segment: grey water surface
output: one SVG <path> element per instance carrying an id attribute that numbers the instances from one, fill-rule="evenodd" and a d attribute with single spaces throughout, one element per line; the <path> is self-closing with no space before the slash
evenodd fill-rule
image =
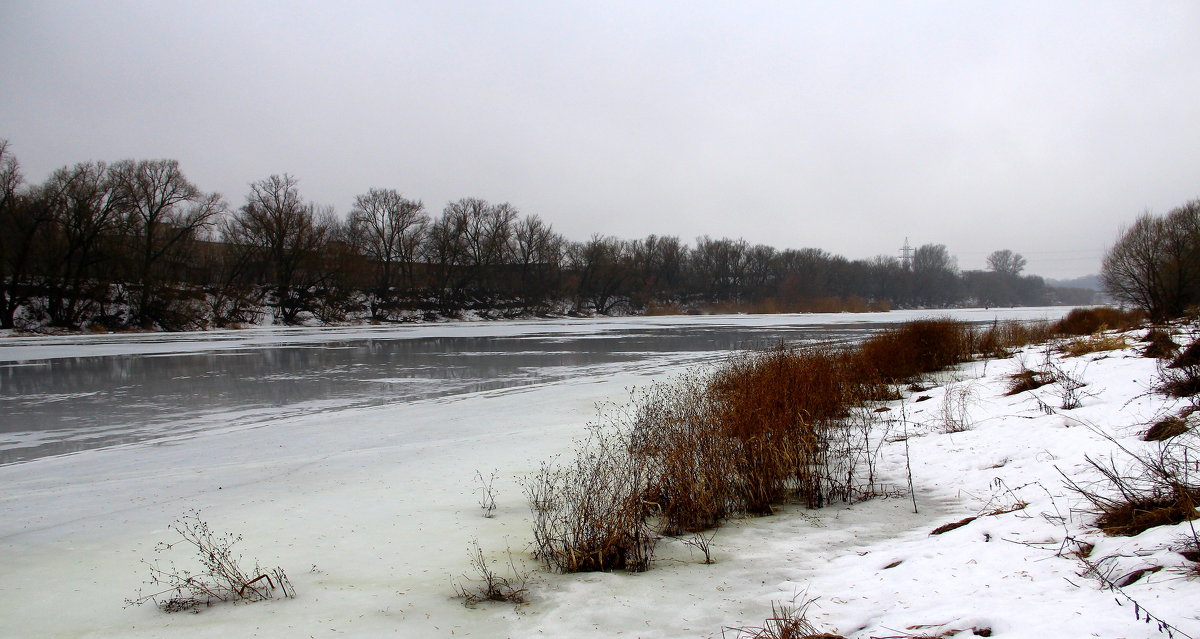
<path id="1" fill-rule="evenodd" d="M 179 436 L 207 429 L 244 426 L 306 413 L 411 401 L 450 401 L 462 394 L 558 381 L 629 370 L 710 361 L 736 350 L 821 341 L 855 341 L 886 326 L 874 323 L 756 327 L 733 325 L 668 326 L 578 334 L 549 333 L 506 337 L 379 337 L 366 332 L 360 340 L 341 332 L 332 340 L 170 354 L 130 354 L 54 358 L 0 363 L 0 465 L 102 447 Z"/>

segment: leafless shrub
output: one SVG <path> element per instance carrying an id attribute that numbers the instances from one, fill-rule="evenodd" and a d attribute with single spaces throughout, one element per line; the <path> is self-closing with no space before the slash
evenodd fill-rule
<path id="1" fill-rule="evenodd" d="M 1152 624 L 1160 634 L 1165 634 L 1170 639 L 1177 636 L 1190 639 L 1191 635 L 1186 634 L 1177 627 L 1149 611 L 1123 589 L 1126 585 L 1130 585 L 1146 573 L 1138 574 L 1135 579 L 1130 580 L 1133 574 L 1126 575 L 1118 580 L 1113 577 L 1111 569 L 1106 569 L 1102 566 L 1104 559 L 1094 561 L 1081 555 L 1079 559 L 1086 568 L 1081 576 L 1095 578 L 1101 586 L 1117 595 L 1116 604 L 1123 606 L 1129 604 L 1135 614 L 1135 618 L 1148 624 Z"/>
<path id="2" fill-rule="evenodd" d="M 950 433 L 964 432 L 970 429 L 973 425 L 970 413 L 972 406 L 978 401 L 977 392 L 971 384 L 955 384 L 946 387 L 939 413 L 936 419 L 937 424 L 943 432 Z"/>
<path id="3" fill-rule="evenodd" d="M 533 512 L 535 555 L 551 569 L 563 572 L 624 569 L 634 572 L 646 571 L 652 558 L 656 535 L 646 522 L 651 506 L 646 500 L 648 481 L 646 466 L 631 456 L 627 446 L 627 435 L 616 427 L 594 427 L 586 440 L 580 443 L 571 464 L 546 463 L 525 482 L 525 490 Z"/>
<path id="4" fill-rule="evenodd" d="M 470 566 L 475 574 L 475 583 L 468 586 L 454 584 L 457 596 L 464 599 L 464 605 L 471 606 L 486 601 L 524 603 L 527 599 L 527 576 L 516 569 L 510 551 L 508 563 L 511 578 L 499 574 L 485 558 L 477 539 L 472 541 L 469 550 Z"/>
<path id="5" fill-rule="evenodd" d="M 1012 349 L 1046 341 L 1054 337 L 1056 333 L 1054 325 L 1045 321 L 1021 321 L 1015 320 L 1003 321 L 995 320 L 991 326 L 981 332 L 976 341 L 975 351 L 984 357 L 995 358 L 1004 358 L 1010 356 Z"/>
<path id="6" fill-rule="evenodd" d="M 1076 367 L 1069 373 L 1065 368 L 1048 356 L 1043 366 L 1043 372 L 1045 376 L 1052 380 L 1055 385 L 1055 392 L 1060 400 L 1059 407 L 1063 410 L 1073 410 L 1082 406 L 1082 400 L 1086 396 L 1082 389 L 1088 385 L 1083 379 L 1083 374 L 1087 367 Z"/>
<path id="7" fill-rule="evenodd" d="M 1023 367 L 1022 370 L 1009 376 L 1011 381 L 1004 395 L 1010 396 L 1036 389 L 1054 381 L 1044 372 L 1031 370 Z"/>
<path id="8" fill-rule="evenodd" d="M 1060 350 L 1069 357 L 1077 357 L 1092 353 L 1124 349 L 1129 346 L 1123 335 L 1112 335 L 1096 334 L 1078 339 L 1066 341 L 1060 346 Z"/>
<path id="9" fill-rule="evenodd" d="M 690 538 L 682 540 L 685 545 L 698 549 L 703 553 L 705 559 L 703 563 L 709 565 L 715 563 L 711 555 L 711 544 L 715 536 L 715 531 L 707 536 L 702 533 L 698 532 L 693 534 Z"/>
<path id="10" fill-rule="evenodd" d="M 629 406 L 609 412 L 578 447 L 572 462 L 546 464 L 524 482 L 534 519 L 535 555 L 552 569 L 564 572 L 623 569 L 638 571 L 648 568 L 658 536 L 700 532 L 716 526 L 726 517 L 743 513 L 766 514 L 788 498 L 798 498 L 811 507 L 820 507 L 834 500 L 851 501 L 894 490 L 875 483 L 874 462 L 885 436 L 872 441 L 873 411 L 883 401 L 898 398 L 896 388 L 913 378 L 971 358 L 974 334 L 966 325 L 946 320 L 912 322 L 870 339 L 858 348 L 781 348 L 741 354 L 710 370 L 695 370 L 675 380 L 633 393 Z M 958 394 L 964 404 L 970 393 Z"/>
<path id="11" fill-rule="evenodd" d="M 1090 335 L 1100 332 L 1106 329 L 1119 330 L 1127 330 L 1133 328 L 1145 320 L 1145 315 L 1138 311 L 1131 311 L 1110 307 L 1092 307 L 1090 308 L 1076 308 L 1069 312 L 1067 316 L 1055 323 L 1053 327 L 1058 334 L 1079 336 Z"/>
<path id="12" fill-rule="evenodd" d="M 498 472 L 494 470 L 485 478 L 480 471 L 476 471 L 478 501 L 485 517 L 489 518 L 494 517 L 494 512 L 497 508 L 495 496 L 494 482 L 498 475 Z"/>
<path id="13" fill-rule="evenodd" d="M 241 601 L 254 602 L 273 598 L 277 595 L 287 598 L 295 597 L 295 591 L 283 570 L 279 567 L 266 571 L 256 563 L 253 571 L 248 571 L 241 566 L 242 557 L 234 553 L 233 547 L 243 539 L 240 535 L 213 532 L 197 510 L 192 510 L 167 527 L 181 538 L 171 543 L 161 542 L 155 546 L 155 554 L 164 554 L 181 544 L 196 550 L 201 566 L 197 571 L 179 568 L 170 560 L 143 561 L 151 574 L 146 584 L 157 590 L 149 595 L 139 592 L 137 596 L 126 600 L 127 605 L 141 605 L 152 601 L 165 612 L 194 611 L 220 601 Z"/>

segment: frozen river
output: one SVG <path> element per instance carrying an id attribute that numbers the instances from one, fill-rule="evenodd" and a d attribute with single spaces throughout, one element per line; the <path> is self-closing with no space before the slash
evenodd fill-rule
<path id="1" fill-rule="evenodd" d="M 0 339 L 0 465 L 101 447 L 184 436 L 211 429 L 251 427 L 288 416 L 415 401 L 450 401 L 456 396 L 637 370 L 655 374 L 668 367 L 713 360 L 736 350 L 821 341 L 852 342 L 887 325 L 929 313 L 897 312 L 882 314 L 727 316 L 526 321 L 378 327 L 271 329 L 181 334 L 136 334 Z M 1002 311 L 954 311 L 954 315 L 970 321 L 991 321 L 994 317 L 1027 319 L 1062 315 L 1062 309 L 1019 309 Z"/>

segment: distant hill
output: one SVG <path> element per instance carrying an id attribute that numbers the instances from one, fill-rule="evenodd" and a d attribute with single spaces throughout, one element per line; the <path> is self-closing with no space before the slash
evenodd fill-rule
<path id="1" fill-rule="evenodd" d="M 1059 280 L 1048 278 L 1045 280 L 1047 284 L 1054 287 L 1087 289 L 1088 290 L 1099 291 L 1103 290 L 1098 273 L 1071 279 Z"/>

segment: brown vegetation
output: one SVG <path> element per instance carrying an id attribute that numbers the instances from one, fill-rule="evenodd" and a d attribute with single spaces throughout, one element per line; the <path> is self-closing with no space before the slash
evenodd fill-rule
<path id="1" fill-rule="evenodd" d="M 1190 397 L 1200 394 L 1200 341 L 1195 341 L 1185 349 L 1166 368 L 1160 368 L 1159 375 L 1160 379 L 1159 388 L 1162 392 L 1174 397 Z"/>
<path id="2" fill-rule="evenodd" d="M 1058 334 L 1080 336 L 1091 335 L 1104 330 L 1113 330 L 1124 331 L 1134 328 L 1146 320 L 1143 312 L 1120 309 L 1106 306 L 1102 307 L 1076 308 L 1070 311 L 1068 315 L 1054 324 L 1054 329 Z"/>
<path id="3" fill-rule="evenodd" d="M 1192 468 L 1197 452 L 1197 437 L 1186 435 L 1172 438 L 1153 451 L 1134 453 L 1109 438 L 1123 453 L 1126 465 L 1120 468 L 1112 458 L 1103 461 L 1087 457 L 1086 461 L 1099 473 L 1101 480 L 1094 484 L 1082 484 L 1068 478 L 1067 485 L 1091 503 L 1097 516 L 1096 526 L 1109 535 L 1132 536 L 1154 527 L 1179 523 L 1197 519 L 1196 507 L 1200 502 L 1200 486 Z"/>
<path id="4" fill-rule="evenodd" d="M 580 447 L 570 465 L 545 465 L 525 486 L 533 510 L 536 554 L 552 568 L 564 572 L 617 569 L 644 570 L 650 561 L 656 536 L 685 534 L 713 528 L 732 515 L 771 513 L 776 505 L 795 498 L 812 507 L 869 497 L 877 492 L 873 474 L 875 451 L 870 438 L 871 411 L 882 401 L 896 398 L 896 384 L 970 359 L 978 335 L 968 325 L 948 320 L 923 320 L 880 332 L 857 347 L 780 348 L 737 356 L 708 373 L 695 372 L 639 392 L 627 408 L 611 412 Z"/>
<path id="5" fill-rule="evenodd" d="M 1175 357 L 1179 351 L 1179 346 L 1172 338 L 1169 332 L 1161 329 L 1154 328 L 1149 331 L 1144 339 L 1147 344 L 1142 354 L 1148 358 L 1163 359 L 1167 359 Z"/>
<path id="6" fill-rule="evenodd" d="M 1186 421 L 1179 417 L 1173 416 L 1169 416 L 1158 421 L 1150 428 L 1146 432 L 1141 439 L 1144 441 L 1163 441 L 1188 432 L 1189 427 Z"/>
<path id="7" fill-rule="evenodd" d="M 1096 334 L 1085 337 L 1067 341 L 1061 345 L 1060 350 L 1069 357 L 1078 357 L 1086 354 L 1124 349 L 1129 346 L 1123 335 L 1110 335 Z"/>
<path id="8" fill-rule="evenodd" d="M 1053 382 L 1053 379 L 1045 372 L 1022 369 L 1020 372 L 1010 375 L 1011 382 L 1005 394 L 1006 396 L 1010 396 L 1036 389 L 1040 387 Z"/>

